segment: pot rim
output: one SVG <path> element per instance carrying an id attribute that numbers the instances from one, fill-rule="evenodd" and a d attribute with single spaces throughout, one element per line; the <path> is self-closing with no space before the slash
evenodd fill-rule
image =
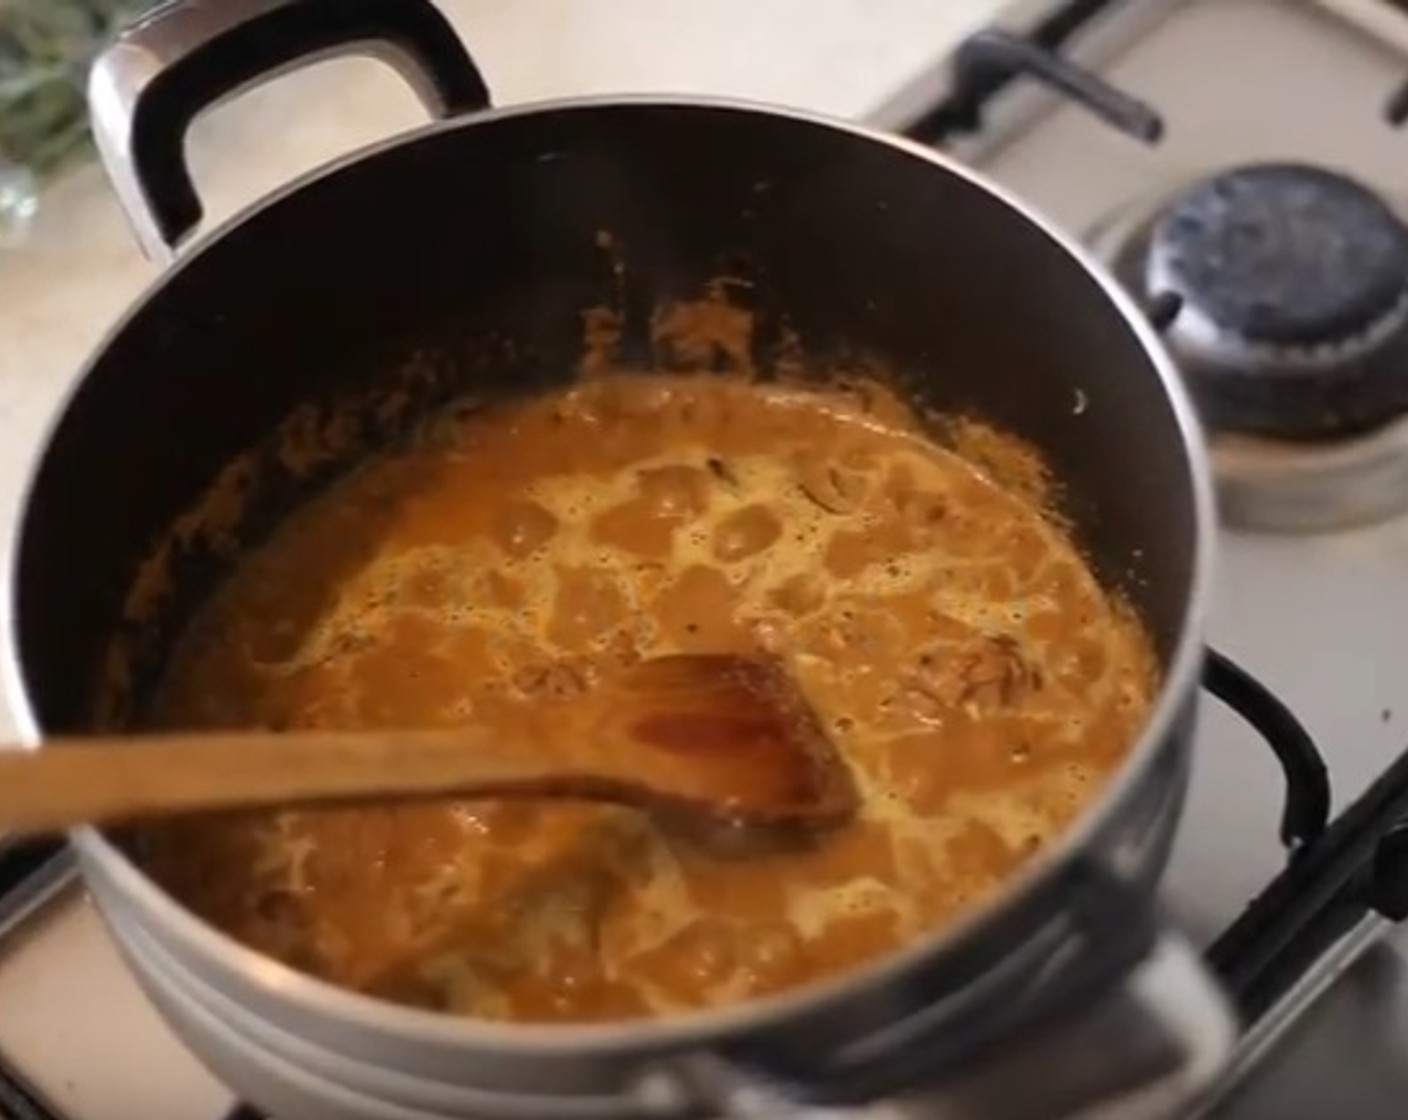
<path id="1" fill-rule="evenodd" d="M 1210 457 L 1190 398 L 1157 334 L 1133 300 L 1081 245 L 1001 186 L 938 151 L 904 137 L 820 112 L 739 98 L 699 95 L 605 94 L 527 102 L 433 122 L 395 134 L 305 172 L 222 221 L 158 275 L 106 333 L 55 409 L 29 474 L 16 523 L 8 535 L 0 591 L 0 695 L 9 704 L 24 741 L 33 750 L 42 746 L 42 734 L 23 682 L 15 627 L 20 545 L 43 459 L 73 400 L 113 343 L 186 268 L 206 251 L 308 185 L 369 159 L 388 157 L 400 147 L 441 134 L 533 115 L 652 107 L 762 115 L 844 133 L 921 160 L 994 197 L 1079 264 L 1137 340 L 1161 382 L 1187 457 L 1194 509 L 1193 565 L 1181 629 L 1153 709 L 1123 764 L 1076 820 L 983 904 L 906 947 L 832 977 L 790 991 L 718 1009 L 698 1010 L 662 1018 L 589 1025 L 499 1023 L 398 1005 L 315 979 L 245 946 L 199 918 L 160 888 L 94 827 L 82 827 L 69 834 L 73 847 L 177 944 L 183 957 L 209 960 L 268 998 L 293 1002 L 318 1015 L 433 1044 L 494 1046 L 548 1057 L 635 1048 L 654 1051 L 776 1026 L 795 1016 L 817 1014 L 981 936 L 983 929 L 1017 908 L 1030 893 L 1051 883 L 1108 823 L 1150 764 L 1161 742 L 1173 732 L 1188 696 L 1198 688 L 1214 558 L 1215 507 Z"/>

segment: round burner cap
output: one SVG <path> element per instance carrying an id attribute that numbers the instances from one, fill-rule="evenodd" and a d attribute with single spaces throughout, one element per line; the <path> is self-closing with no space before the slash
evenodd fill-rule
<path id="1" fill-rule="evenodd" d="M 1170 206 L 1152 233 L 1149 258 L 1150 290 L 1175 292 L 1219 329 L 1246 343 L 1292 348 L 1334 346 L 1350 343 L 1399 310 L 1408 295 L 1408 229 L 1378 196 L 1346 176 L 1320 168 L 1294 165 L 1263 165 L 1229 171 L 1198 184 Z"/>
<path id="2" fill-rule="evenodd" d="M 1183 303 L 1168 337 L 1214 427 L 1296 438 L 1310 438 L 1386 422 L 1408 404 L 1408 369 L 1402 354 L 1408 315 L 1408 228 L 1376 194 L 1345 175 L 1308 165 L 1270 164 L 1230 170 L 1198 183 L 1172 201 L 1150 227 L 1143 279 L 1148 294 L 1174 293 Z"/>

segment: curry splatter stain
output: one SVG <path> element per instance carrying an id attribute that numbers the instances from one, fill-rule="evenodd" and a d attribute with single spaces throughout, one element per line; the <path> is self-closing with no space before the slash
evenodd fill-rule
<path id="1" fill-rule="evenodd" d="M 710 369 L 747 376 L 755 375 L 752 347 L 756 323 L 754 313 L 731 302 L 728 297 L 730 281 L 718 280 L 709 287 L 703 299 L 669 303 L 657 309 L 651 324 L 652 343 L 662 365 L 668 368 Z"/>

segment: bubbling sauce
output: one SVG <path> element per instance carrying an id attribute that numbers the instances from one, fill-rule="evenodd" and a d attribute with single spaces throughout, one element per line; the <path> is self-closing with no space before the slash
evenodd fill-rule
<path id="1" fill-rule="evenodd" d="M 546 1022 L 613 1020 L 728 1004 L 802 985 L 898 948 L 981 902 L 1075 817 L 1124 757 L 1149 709 L 1158 671 L 1148 638 L 1123 602 L 1102 591 L 1065 533 L 1036 506 L 928 439 L 914 421 L 840 393 L 751 384 L 726 377 L 597 377 L 557 395 L 444 415 L 410 446 L 371 461 L 294 515 L 219 590 L 182 640 L 153 708 L 156 727 L 450 727 L 501 704 L 561 705 L 638 658 L 679 651 L 771 651 L 782 658 L 831 728 L 864 798 L 856 821 L 809 846 L 726 860 L 660 834 L 631 810 L 592 805 L 443 802 L 246 815 L 162 824 L 136 837 L 137 855 L 158 881 L 202 917 L 255 949 L 328 981 L 397 1001 L 482 1018 Z"/>

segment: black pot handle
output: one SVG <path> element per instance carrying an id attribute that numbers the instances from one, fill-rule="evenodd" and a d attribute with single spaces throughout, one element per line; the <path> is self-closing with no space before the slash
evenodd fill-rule
<path id="1" fill-rule="evenodd" d="M 204 213 L 185 159 L 184 142 L 191 123 L 207 108 L 261 81 L 334 55 L 364 53 L 388 63 L 414 90 L 433 116 L 441 118 L 484 109 L 491 100 L 484 80 L 450 24 L 430 0 L 172 0 L 121 32 L 96 58 L 89 77 L 89 105 L 94 135 L 108 174 L 146 255 L 164 261 L 198 226 Z"/>
<path id="2" fill-rule="evenodd" d="M 1295 716 L 1274 694 L 1228 657 L 1209 648 L 1203 670 L 1203 687 L 1248 723 L 1269 745 L 1281 766 L 1286 784 L 1280 831 L 1282 842 L 1295 854 L 1324 833 L 1329 820 L 1332 798 L 1327 767 L 1311 736 Z"/>

